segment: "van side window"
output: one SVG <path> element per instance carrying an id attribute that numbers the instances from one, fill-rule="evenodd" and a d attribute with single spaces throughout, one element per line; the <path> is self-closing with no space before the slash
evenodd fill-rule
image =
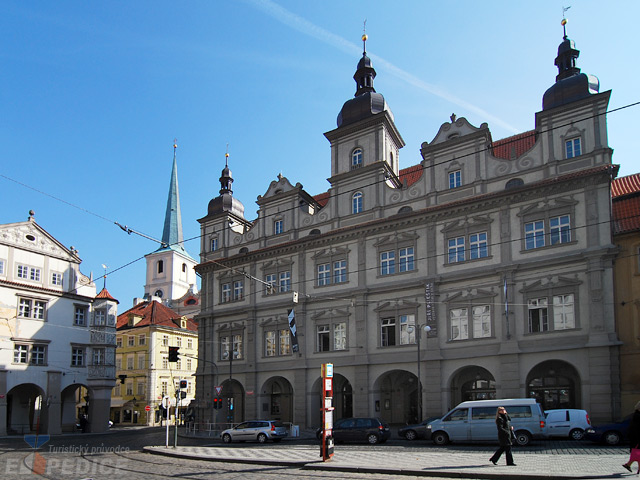
<path id="1" fill-rule="evenodd" d="M 532 418 L 531 406 L 511 406 L 506 408 L 508 413 L 511 418 Z"/>
<path id="2" fill-rule="evenodd" d="M 467 420 L 468 418 L 468 411 L 467 407 L 462 409 L 457 409 L 452 412 L 443 419 L 443 421 L 454 421 Z"/>
<path id="3" fill-rule="evenodd" d="M 472 419 L 475 420 L 488 419 L 495 420 L 497 408 L 495 407 L 473 407 L 472 410 Z"/>

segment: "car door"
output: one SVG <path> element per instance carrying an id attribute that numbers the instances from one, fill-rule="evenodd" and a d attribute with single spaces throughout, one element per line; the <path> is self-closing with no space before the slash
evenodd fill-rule
<path id="1" fill-rule="evenodd" d="M 571 425 L 569 418 L 569 412 L 565 410 L 559 411 L 552 411 L 548 413 L 547 420 L 547 426 L 549 435 L 554 436 L 559 436 L 563 437 L 568 436 L 570 431 Z"/>
<path id="2" fill-rule="evenodd" d="M 342 419 L 338 425 L 338 429 L 334 429 L 334 436 L 337 441 L 352 441 L 354 436 L 355 424 L 355 419 L 350 418 L 348 419 Z"/>
<path id="3" fill-rule="evenodd" d="M 248 440 L 249 422 L 243 422 L 239 424 L 234 428 L 234 432 L 232 435 L 233 440 L 242 441 Z"/>
<path id="4" fill-rule="evenodd" d="M 496 419 L 497 407 L 472 407 L 471 411 L 470 440 L 475 441 L 482 441 L 497 440 L 497 430 Z"/>
<path id="5" fill-rule="evenodd" d="M 457 408 L 445 417 L 442 419 L 442 428 L 447 434 L 452 441 L 468 441 L 470 436 L 469 427 L 469 408 Z"/>

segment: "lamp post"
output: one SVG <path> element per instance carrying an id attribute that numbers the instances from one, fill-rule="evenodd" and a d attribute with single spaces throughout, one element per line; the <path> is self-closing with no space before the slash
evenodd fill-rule
<path id="1" fill-rule="evenodd" d="M 417 387 L 418 391 L 418 414 L 419 416 L 417 424 L 418 423 L 422 422 L 422 394 L 421 373 L 420 350 L 421 338 L 421 334 L 423 330 L 428 333 L 431 329 L 431 327 L 427 325 L 419 325 L 417 329 L 413 326 L 409 326 L 407 330 L 409 333 L 413 333 L 415 331 L 416 342 L 417 346 L 417 373 L 418 383 Z"/>

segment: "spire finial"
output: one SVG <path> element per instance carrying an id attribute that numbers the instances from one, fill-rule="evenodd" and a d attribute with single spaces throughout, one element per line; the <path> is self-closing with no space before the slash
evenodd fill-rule
<path id="1" fill-rule="evenodd" d="M 225 166 L 228 167 L 228 160 L 229 156 L 228 149 L 229 144 L 227 143 L 226 147 L 225 160 Z"/>
<path id="2" fill-rule="evenodd" d="M 104 275 L 103 280 L 104 278 L 103 289 L 107 290 L 106 289 L 106 285 L 107 273 L 107 265 L 103 264 L 102 265 L 102 266 L 105 272 Z"/>
<path id="3" fill-rule="evenodd" d="M 174 159 L 175 159 L 177 147 L 177 138 L 174 138 L 173 141 L 174 155 Z"/>
<path id="4" fill-rule="evenodd" d="M 368 38 L 368 36 L 366 33 L 366 22 L 367 20 L 365 18 L 363 25 L 363 33 L 362 37 L 363 45 L 363 55 L 367 54 L 366 53 L 366 42 Z"/>
<path id="5" fill-rule="evenodd" d="M 561 24 L 563 27 L 563 38 L 565 39 L 567 38 L 566 29 L 567 20 L 565 17 L 565 12 L 571 8 L 571 6 L 567 6 L 569 7 L 564 7 L 562 8 L 563 12 L 563 18 L 561 22 Z"/>

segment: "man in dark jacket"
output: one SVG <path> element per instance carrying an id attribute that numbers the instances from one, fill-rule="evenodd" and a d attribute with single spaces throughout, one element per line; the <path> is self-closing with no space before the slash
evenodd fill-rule
<path id="1" fill-rule="evenodd" d="M 513 461 L 511 450 L 513 431 L 512 433 L 513 428 L 510 423 L 510 418 L 504 407 L 498 407 L 496 415 L 496 422 L 498 433 L 499 447 L 489 461 L 496 465 L 504 451 L 506 458 L 507 466 L 513 466 L 517 465 Z"/>

